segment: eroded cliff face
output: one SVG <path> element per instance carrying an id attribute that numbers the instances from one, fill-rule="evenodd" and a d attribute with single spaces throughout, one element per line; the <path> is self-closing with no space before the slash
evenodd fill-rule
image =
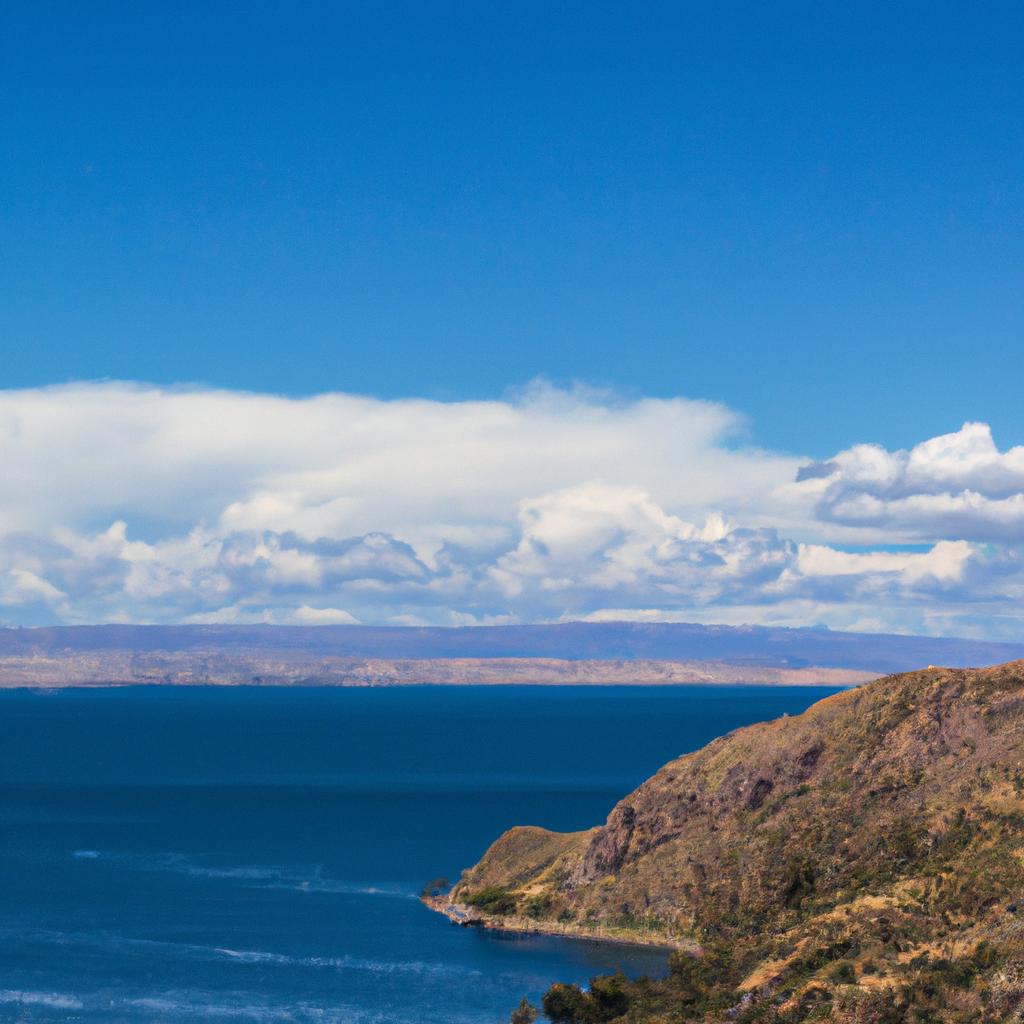
<path id="1" fill-rule="evenodd" d="M 586 886 L 610 875 L 617 875 L 661 846 L 705 830 L 713 832 L 719 828 L 718 821 L 761 810 L 775 793 L 788 793 L 810 780 L 824 751 L 824 742 L 815 739 L 802 751 L 800 737 L 788 737 L 782 727 L 775 738 L 766 740 L 761 757 L 749 750 L 744 760 L 726 767 L 716 786 L 707 773 L 708 765 L 701 759 L 683 760 L 666 769 L 615 807 L 586 851 L 572 879 L 577 886 Z M 703 873 L 694 881 L 703 881 Z"/>
<path id="2" fill-rule="evenodd" d="M 877 988 L 919 949 L 947 958 L 990 935 L 1002 935 L 1010 952 L 1024 939 L 1024 920 L 1015 932 L 1016 900 L 1024 901 L 1024 662 L 983 670 L 930 669 L 884 679 L 820 702 L 800 716 L 741 729 L 669 764 L 613 808 L 604 826 L 563 843 L 548 839 L 549 856 L 540 870 L 523 870 L 520 829 L 505 835 L 455 889 L 455 899 L 469 900 L 484 873 L 491 889 L 506 890 L 505 917 L 524 927 L 529 921 L 699 945 L 728 940 L 747 960 L 748 973 L 758 979 L 758 963 L 785 958 L 816 934 L 835 931 L 837 919 L 853 934 L 898 935 L 896 948 L 884 946 L 862 983 Z"/>

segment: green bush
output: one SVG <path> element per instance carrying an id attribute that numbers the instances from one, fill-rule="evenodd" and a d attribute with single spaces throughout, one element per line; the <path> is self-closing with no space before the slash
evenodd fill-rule
<path id="1" fill-rule="evenodd" d="M 854 967 L 851 961 L 847 960 L 841 960 L 833 965 L 829 972 L 829 976 L 832 981 L 838 984 L 852 984 L 856 983 L 856 975 Z"/>
<path id="2" fill-rule="evenodd" d="M 591 980 L 589 991 L 584 992 L 578 985 L 554 984 L 543 997 L 542 1006 L 545 1014 L 553 1024 L 607 1024 L 622 1017 L 629 1010 L 631 1001 L 630 990 L 632 985 L 621 971 L 611 975 L 595 977 Z"/>
<path id="3" fill-rule="evenodd" d="M 543 997 L 542 1002 L 543 1012 L 553 1024 L 588 1024 L 589 1019 L 587 1015 L 589 1008 L 586 996 L 577 984 L 570 985 L 557 983 L 550 987 Z"/>
<path id="4" fill-rule="evenodd" d="M 515 912 L 517 905 L 517 897 L 506 890 L 495 886 L 489 886 L 465 897 L 466 903 L 486 913 L 501 916 L 509 915 Z"/>
<path id="5" fill-rule="evenodd" d="M 535 1024 L 539 1014 L 537 1008 L 524 997 L 521 1000 L 518 1006 L 512 1013 L 510 1019 L 510 1024 Z"/>
<path id="6" fill-rule="evenodd" d="M 529 897 L 525 902 L 524 911 L 527 916 L 533 919 L 538 919 L 547 915 L 551 908 L 552 901 L 550 896 L 543 894 Z"/>
<path id="7" fill-rule="evenodd" d="M 628 1010 L 630 1001 L 628 980 L 621 971 L 612 975 L 597 977 L 592 980 L 587 998 L 592 1004 L 592 1015 L 590 1019 L 596 1022 L 610 1021 L 623 1015 Z"/>

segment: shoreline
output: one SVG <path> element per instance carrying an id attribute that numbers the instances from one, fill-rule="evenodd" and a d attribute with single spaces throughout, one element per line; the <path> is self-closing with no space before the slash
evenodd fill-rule
<path id="1" fill-rule="evenodd" d="M 754 689 L 775 690 L 819 688 L 838 692 L 854 689 L 866 684 L 819 682 L 768 683 L 764 682 L 687 682 L 653 683 L 645 681 L 619 682 L 584 682 L 562 683 L 546 681 L 524 682 L 435 682 L 369 683 L 302 681 L 268 681 L 260 682 L 226 681 L 177 682 L 157 681 L 115 680 L 101 682 L 83 681 L 53 683 L 43 682 L 9 682 L 0 678 L 0 693 L 30 692 L 42 695 L 73 691 L 120 690 L 303 690 L 400 690 L 433 689 L 457 690 L 476 689 L 498 690 L 505 689 L 588 689 L 598 690 L 631 689 L 646 690 L 702 689 L 707 690 Z"/>
<path id="2" fill-rule="evenodd" d="M 664 934 L 654 933 L 646 938 L 627 931 L 610 928 L 586 928 L 582 926 L 539 921 L 521 917 L 488 917 L 463 904 L 452 903 L 445 897 L 420 896 L 420 900 L 429 909 L 445 917 L 454 925 L 466 928 L 479 928 L 494 932 L 515 935 L 546 935 L 580 941 L 658 950 L 668 953 L 679 951 L 699 953 L 701 948 L 691 940 L 674 939 Z"/>
<path id="3" fill-rule="evenodd" d="M 620 686 L 797 686 L 845 688 L 861 685 L 878 677 L 876 672 L 830 666 L 753 665 L 743 662 L 700 660 L 503 658 L 392 659 L 317 658 L 313 657 L 266 658 L 255 655 L 226 655 L 155 651 L 145 652 L 113 651 L 61 656 L 11 656 L 0 653 L 0 689 L 141 686 L 316 686 L 323 687 L 486 686 L 514 685 L 615 687 Z"/>

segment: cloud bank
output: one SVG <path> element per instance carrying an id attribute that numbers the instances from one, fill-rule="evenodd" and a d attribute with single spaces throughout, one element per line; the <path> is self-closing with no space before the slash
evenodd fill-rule
<path id="1" fill-rule="evenodd" d="M 1024 589 L 1024 447 L 999 452 L 986 425 L 974 423 L 901 452 L 860 444 L 819 463 L 745 445 L 742 418 L 725 406 L 680 398 L 626 401 L 597 392 L 536 386 L 504 401 L 446 403 L 330 394 L 301 399 L 201 389 L 164 389 L 113 383 L 0 392 L 0 620 L 8 623 L 273 621 L 282 622 L 470 623 L 615 618 L 777 623 L 1020 638 Z"/>

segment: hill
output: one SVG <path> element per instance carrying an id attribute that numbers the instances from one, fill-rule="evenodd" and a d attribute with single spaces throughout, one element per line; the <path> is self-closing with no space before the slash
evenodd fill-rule
<path id="1" fill-rule="evenodd" d="M 929 663 L 959 665 L 992 663 L 1024 656 L 1024 645 L 969 640 L 846 633 L 825 630 L 656 623 L 569 623 L 542 625 L 466 627 L 266 626 L 187 625 L 175 626 L 122 625 L 0 629 L 0 685 L 98 685 L 109 683 L 383 685 L 425 681 L 448 683 L 524 681 L 558 683 L 738 682 L 855 684 L 879 674 Z"/>
<path id="2" fill-rule="evenodd" d="M 930 669 L 886 678 L 827 698 L 800 715 L 739 730 L 669 764 L 613 808 L 604 826 L 566 836 L 528 827 L 509 830 L 437 905 L 453 916 L 507 928 L 533 928 L 676 946 L 667 980 L 629 984 L 622 977 L 600 980 L 589 993 L 558 985 L 545 998 L 551 1019 L 566 1022 L 801 1021 L 819 1018 L 845 1022 L 1020 1021 L 1024 1000 L 1024 661 L 983 670 Z"/>

